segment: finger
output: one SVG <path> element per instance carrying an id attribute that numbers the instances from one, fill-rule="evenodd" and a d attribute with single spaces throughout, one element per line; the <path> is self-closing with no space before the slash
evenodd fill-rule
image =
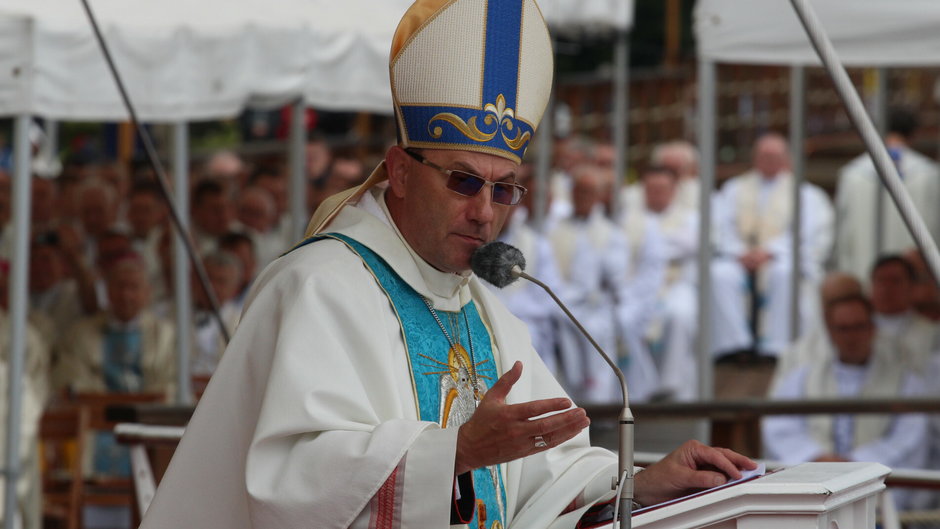
<path id="1" fill-rule="evenodd" d="M 745 456 L 727 448 L 718 448 L 738 469 L 745 469 L 752 470 L 758 467 L 758 463 L 757 462 Z"/>
<path id="2" fill-rule="evenodd" d="M 507 410 L 511 417 L 521 420 L 540 416 L 545 414 L 570 409 L 573 403 L 567 398 L 554 398 L 552 399 L 545 399 L 509 405 Z"/>
<path id="3" fill-rule="evenodd" d="M 569 423 L 542 434 L 527 438 L 536 441 L 540 440 L 544 442 L 544 446 L 539 446 L 533 442 L 533 448 L 530 453 L 535 453 L 550 449 L 564 443 L 578 435 L 590 422 L 585 416 L 583 419 Z"/>
<path id="4" fill-rule="evenodd" d="M 728 482 L 728 477 L 719 472 L 704 470 L 696 470 L 689 473 L 681 482 L 690 489 L 703 489 L 715 487 L 723 485 Z"/>
<path id="5" fill-rule="evenodd" d="M 701 468 L 703 463 L 711 465 L 732 478 L 737 479 L 741 477 L 738 467 L 721 451 L 712 447 L 702 446 L 696 455 L 696 466 Z"/>
<path id="6" fill-rule="evenodd" d="M 530 421 L 525 430 L 525 435 L 540 435 L 544 436 L 549 435 L 572 433 L 571 438 L 591 423 L 583 409 L 578 408 L 566 412 L 535 420 Z"/>
<path id="7" fill-rule="evenodd" d="M 509 392 L 513 386 L 520 378 L 522 371 L 522 365 L 521 361 L 516 361 L 513 365 L 511 369 L 502 375 L 485 394 L 484 399 L 491 400 L 495 399 L 499 401 L 504 401 Z"/>

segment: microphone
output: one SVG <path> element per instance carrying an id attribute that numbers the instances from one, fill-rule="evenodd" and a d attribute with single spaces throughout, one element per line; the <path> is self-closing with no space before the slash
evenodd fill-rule
<path id="1" fill-rule="evenodd" d="M 634 418 L 628 404 L 628 390 L 623 373 L 552 290 L 546 284 L 524 272 L 526 264 L 522 252 L 513 246 L 501 241 L 494 241 L 478 247 L 471 257 L 471 269 L 479 277 L 499 288 L 504 288 L 521 277 L 537 285 L 547 292 L 614 371 L 621 385 L 623 408 L 619 417 L 619 451 L 618 458 L 619 472 L 611 484 L 614 490 L 621 486 L 619 510 L 629 529 L 631 522 L 632 504 L 634 488 L 633 478 L 634 454 Z"/>

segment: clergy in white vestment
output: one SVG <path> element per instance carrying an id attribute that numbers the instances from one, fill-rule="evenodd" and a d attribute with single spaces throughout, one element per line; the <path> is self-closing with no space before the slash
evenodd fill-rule
<path id="1" fill-rule="evenodd" d="M 288 249 L 281 234 L 276 230 L 275 222 L 277 213 L 277 207 L 274 199 L 267 190 L 258 186 L 250 186 L 240 191 L 236 203 L 237 220 L 244 226 L 244 231 L 252 238 L 256 261 L 262 266 L 266 265 Z"/>
<path id="2" fill-rule="evenodd" d="M 646 170 L 641 177 L 643 202 L 638 206 L 626 210 L 621 223 L 627 235 L 630 256 L 638 257 L 650 254 L 650 248 L 658 247 L 661 252 L 661 260 L 646 259 L 652 263 L 661 262 L 666 266 L 661 280 L 645 280 L 640 283 L 653 287 L 648 300 L 644 300 L 637 312 L 644 315 L 640 321 L 642 328 L 635 331 L 641 334 L 640 347 L 649 347 L 658 369 L 659 385 L 655 391 L 663 396 L 681 400 L 692 400 L 698 396 L 698 364 L 694 348 L 697 319 L 695 283 L 695 260 L 698 249 L 698 218 L 696 212 L 678 202 L 680 183 L 678 175 L 668 167 L 653 166 Z M 637 265 L 637 269 L 657 270 L 662 267 Z"/>
<path id="3" fill-rule="evenodd" d="M 650 154 L 650 167 L 666 168 L 678 175 L 678 184 L 672 206 L 696 212 L 699 210 L 700 182 L 698 176 L 698 151 L 690 142 L 683 140 L 674 140 L 655 145 Z M 642 183 L 638 183 L 622 188 L 619 198 L 622 210 L 627 211 L 636 208 L 642 209 L 645 201 Z"/>
<path id="4" fill-rule="evenodd" d="M 899 254 L 888 254 L 879 258 L 871 269 L 871 299 L 875 313 L 874 318 L 880 335 L 894 344 L 898 344 L 904 355 L 892 354 L 894 360 L 899 360 L 912 370 L 923 373 L 930 367 L 933 358 L 940 352 L 940 326 L 914 311 L 913 298 L 916 276 L 916 271 L 911 263 Z"/>
<path id="5" fill-rule="evenodd" d="M 877 339 L 871 304 L 863 295 L 850 295 L 830 302 L 825 309 L 825 321 L 829 340 L 820 342 L 809 364 L 797 368 L 784 377 L 771 396 L 775 399 L 887 398 L 924 396 L 926 389 L 924 381 L 891 357 L 890 344 Z M 887 415 L 859 414 L 817 415 L 806 416 L 785 415 L 765 417 L 762 424 L 763 441 L 767 457 L 789 464 L 811 461 L 861 461 L 878 462 L 893 468 L 923 468 L 926 462 L 928 445 L 928 423 L 925 414 L 899 414 Z M 907 507 L 910 495 L 894 492 L 900 508 Z"/>
<path id="6" fill-rule="evenodd" d="M 646 401 L 658 386 L 658 375 L 653 361 L 642 342 L 642 329 L 648 317 L 647 307 L 652 305 L 663 274 L 661 252 L 654 242 L 632 254 L 627 245 L 623 229 L 605 216 L 601 201 L 606 184 L 605 169 L 592 165 L 582 165 L 574 169 L 572 196 L 573 213 L 570 217 L 551 220 L 547 230 L 563 283 L 562 295 L 575 315 L 605 352 L 612 357 L 616 356 L 626 378 L 633 402 Z M 619 381 L 603 359 L 570 320 L 561 315 L 557 323 L 558 344 L 563 373 L 563 385 L 579 400 L 590 402 L 612 402 L 620 399 Z"/>
<path id="7" fill-rule="evenodd" d="M 225 343 L 219 320 L 225 326 L 229 337 L 237 325 L 242 307 L 237 299 L 238 291 L 242 277 L 242 272 L 240 260 L 229 252 L 220 250 L 202 257 L 206 274 L 219 306 L 220 318 L 216 319 L 212 313 L 208 295 L 194 276 L 192 283 L 197 286 L 194 290 L 193 302 L 194 306 L 193 345 L 190 367 L 192 375 L 196 377 L 208 377 L 212 375 L 225 349 Z"/>
<path id="8" fill-rule="evenodd" d="M 883 185 L 867 152 L 855 158 L 840 170 L 836 191 L 837 233 L 835 257 L 837 267 L 866 279 L 871 266 L 880 254 L 902 252 L 913 246 L 913 241 L 895 205 Z M 909 111 L 896 109 L 889 116 L 888 131 L 884 141 L 916 209 L 923 219 L 934 240 L 940 240 L 940 174 L 935 162 L 910 148 L 908 143 L 916 127 L 916 119 Z M 882 212 L 879 226 L 879 208 Z M 876 246 L 880 238 L 881 247 Z"/>
<path id="9" fill-rule="evenodd" d="M 530 333 L 533 347 L 552 374 L 557 377 L 561 376 L 557 358 L 557 324 L 561 311 L 548 294 L 536 284 L 526 281 L 517 281 L 501 289 L 492 287 L 497 296 L 510 312 L 525 323 Z M 505 223 L 497 239 L 518 248 L 526 258 L 526 271 L 557 292 L 562 292 L 563 287 L 555 257 L 548 239 L 531 225 L 529 212 L 532 205 L 531 199 L 534 195 L 534 188 L 537 182 L 532 176 L 532 164 L 522 164 L 519 169 L 520 173 L 517 181 L 527 187 L 528 191 Z"/>
<path id="10" fill-rule="evenodd" d="M 806 330 L 801 333 L 797 340 L 778 357 L 768 395 L 775 393 L 781 381 L 795 369 L 808 366 L 821 349 L 830 348 L 829 338 L 824 322 L 820 319 L 809 324 Z M 820 307 L 824 307 L 832 301 L 851 295 L 864 295 L 864 290 L 861 282 L 857 277 L 845 272 L 829 272 L 820 284 L 819 291 Z"/>
<path id="11" fill-rule="evenodd" d="M 110 268 L 107 282 L 108 310 L 78 320 L 64 332 L 55 347 L 52 377 L 54 389 L 81 392 L 141 392 L 173 395 L 176 381 L 174 332 L 171 325 L 147 310 L 150 291 L 144 263 L 137 254 L 128 254 Z"/>
<path id="12" fill-rule="evenodd" d="M 618 334 L 615 310 L 618 297 L 626 288 L 628 264 L 625 240 L 622 230 L 605 216 L 600 205 L 602 179 L 598 167 L 591 165 L 580 165 L 573 170 L 572 205 L 572 216 L 552 221 L 547 231 L 564 287 L 563 296 L 572 312 L 605 352 L 613 358 L 616 354 Z M 563 315 L 558 316 L 558 341 L 565 386 L 577 400 L 588 402 L 611 402 L 620 399 L 620 385 L 614 373 L 572 322 Z M 631 395 L 634 400 L 641 398 L 639 388 L 631 386 Z"/>
<path id="13" fill-rule="evenodd" d="M 308 226 L 309 239 L 264 269 L 248 297 L 240 324 L 198 406 L 142 524 L 142 528 L 259 529 L 401 527 L 572 528 L 591 506 L 609 499 L 616 458 L 610 452 L 588 446 L 585 411 L 574 407 L 532 348 L 527 331 L 469 269 L 472 252 L 495 237 L 525 189 L 514 182 L 519 162 L 547 103 L 552 75 L 550 37 L 534 0 L 419 0 L 407 11 L 393 39 L 390 66 L 399 141 L 363 185 L 325 200 Z M 745 457 L 689 442 L 676 454 L 636 475 L 636 500 L 646 504 L 740 474 L 736 467 L 754 467 Z M 697 468 L 707 461 L 721 469 L 718 473 Z"/>
<path id="14" fill-rule="evenodd" d="M 30 308 L 31 312 L 41 314 L 48 327 L 42 330 L 48 344 L 54 343 L 62 331 L 83 315 L 83 309 L 79 295 L 77 281 L 66 276 L 65 262 L 56 235 L 51 232 L 35 236 L 30 247 L 30 267 L 29 280 Z"/>
<path id="15" fill-rule="evenodd" d="M 817 186 L 803 182 L 800 189 L 803 204 L 799 238 L 802 260 L 797 271 L 792 270 L 793 175 L 790 171 L 788 144 L 780 134 L 771 133 L 760 137 L 755 144 L 753 156 L 754 169 L 727 181 L 719 192 L 715 212 L 717 255 L 712 264 L 712 288 L 713 326 L 711 349 L 716 356 L 753 348 L 763 356 L 776 357 L 790 344 L 790 286 L 793 279 L 814 283 L 822 277 L 822 266 L 831 248 L 833 212 L 828 199 Z M 815 302 L 804 297 L 799 311 L 801 324 L 813 317 Z M 758 305 L 757 337 L 752 330 L 753 320 L 750 309 L 752 302 Z"/>

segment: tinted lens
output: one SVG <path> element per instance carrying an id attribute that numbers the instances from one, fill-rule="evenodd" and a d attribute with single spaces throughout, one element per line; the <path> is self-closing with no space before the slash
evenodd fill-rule
<path id="1" fill-rule="evenodd" d="M 460 171 L 451 171 L 447 183 L 448 188 L 460 194 L 467 196 L 473 196 L 477 194 L 485 184 L 485 180 L 481 177 Z"/>
<path id="2" fill-rule="evenodd" d="M 509 205 L 515 204 L 521 197 L 521 190 L 517 187 L 513 185 L 502 183 L 495 183 L 493 187 L 493 201 L 500 204 Z M 518 197 L 516 196 L 517 192 L 520 193 Z"/>

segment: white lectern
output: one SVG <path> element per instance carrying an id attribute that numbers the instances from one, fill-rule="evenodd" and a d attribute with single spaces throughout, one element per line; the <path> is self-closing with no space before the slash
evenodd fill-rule
<path id="1" fill-rule="evenodd" d="M 884 480 L 890 471 L 888 467 L 874 463 L 806 463 L 729 486 L 714 489 L 635 514 L 632 520 L 633 528 L 660 529 L 703 528 L 714 529 L 858 529 L 875 527 L 875 510 L 879 493 L 885 489 Z"/>

